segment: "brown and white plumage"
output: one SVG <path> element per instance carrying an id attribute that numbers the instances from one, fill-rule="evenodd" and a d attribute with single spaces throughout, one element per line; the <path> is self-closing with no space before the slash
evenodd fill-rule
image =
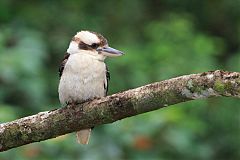
<path id="1" fill-rule="evenodd" d="M 76 103 L 80 103 L 86 100 L 98 97 L 106 96 L 110 75 L 104 62 L 105 57 L 119 56 L 123 54 L 122 52 L 114 49 L 108 46 L 107 40 L 101 35 L 97 33 L 88 31 L 81 31 L 76 34 L 72 39 L 62 62 L 59 68 L 60 81 L 58 90 L 59 94 L 59 99 L 62 105 L 67 104 Z M 85 129 L 77 132 L 77 139 L 79 143 L 83 144 L 87 144 L 89 140 L 91 129 Z"/>

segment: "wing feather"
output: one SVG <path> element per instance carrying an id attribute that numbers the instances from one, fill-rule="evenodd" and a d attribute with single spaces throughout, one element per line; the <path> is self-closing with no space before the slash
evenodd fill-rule
<path id="1" fill-rule="evenodd" d="M 107 66 L 106 67 L 106 78 L 104 83 L 105 95 L 106 96 L 107 96 L 108 88 L 108 84 L 110 80 L 110 73 Z"/>
<path id="2" fill-rule="evenodd" d="M 65 65 L 70 55 L 70 54 L 66 52 L 63 59 L 62 59 L 61 63 L 59 67 L 59 77 L 61 78 L 63 71 L 65 67 Z"/>

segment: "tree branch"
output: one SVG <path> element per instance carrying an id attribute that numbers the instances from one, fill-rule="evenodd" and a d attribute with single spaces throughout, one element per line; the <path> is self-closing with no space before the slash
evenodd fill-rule
<path id="1" fill-rule="evenodd" d="M 37 142 L 52 138 L 82 129 L 113 122 L 124 118 L 166 107 L 170 105 L 197 99 L 221 96 L 237 97 L 240 98 L 240 73 L 236 72 L 229 72 L 216 70 L 218 71 L 205 72 L 200 74 L 193 74 L 167 80 L 146 85 L 141 87 L 98 99 L 92 100 L 79 105 L 69 105 L 65 107 L 50 111 L 42 112 L 32 116 L 26 117 L 10 122 L 0 124 L 0 151 L 5 151 L 16 147 L 35 142 Z"/>

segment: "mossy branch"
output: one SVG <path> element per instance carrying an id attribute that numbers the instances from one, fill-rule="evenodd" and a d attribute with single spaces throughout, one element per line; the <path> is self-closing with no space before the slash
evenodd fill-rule
<path id="1" fill-rule="evenodd" d="M 230 72 L 217 70 L 217 71 L 204 72 L 204 73 L 187 75 L 167 80 L 146 85 L 141 87 L 98 99 L 92 100 L 79 105 L 69 105 L 65 107 L 50 111 L 42 112 L 32 116 L 26 117 L 10 122 L 0 124 L 0 151 L 5 151 L 16 147 L 35 142 L 37 142 L 52 138 L 82 129 L 113 122 L 124 118 L 159 109 L 171 105 L 196 99 L 223 96 L 228 96 L 240 98 L 240 73 L 236 72 Z"/>

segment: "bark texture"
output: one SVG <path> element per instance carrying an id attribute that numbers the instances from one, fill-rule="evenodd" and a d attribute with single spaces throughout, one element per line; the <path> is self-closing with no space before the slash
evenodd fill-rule
<path id="1" fill-rule="evenodd" d="M 65 107 L 50 111 L 42 112 L 10 122 L 0 124 L 0 151 L 5 151 L 16 147 L 35 142 L 37 142 L 52 138 L 72 132 L 91 127 L 116 121 L 128 117 L 151 111 L 179 103 L 197 99 L 221 96 L 228 96 L 240 98 L 240 73 L 236 72 L 231 72 L 216 70 L 218 71 L 212 71 L 196 74 L 187 75 L 163 81 L 150 84 L 144 86 L 108 96 L 103 98 L 90 101 L 77 105 L 69 105 Z"/>

